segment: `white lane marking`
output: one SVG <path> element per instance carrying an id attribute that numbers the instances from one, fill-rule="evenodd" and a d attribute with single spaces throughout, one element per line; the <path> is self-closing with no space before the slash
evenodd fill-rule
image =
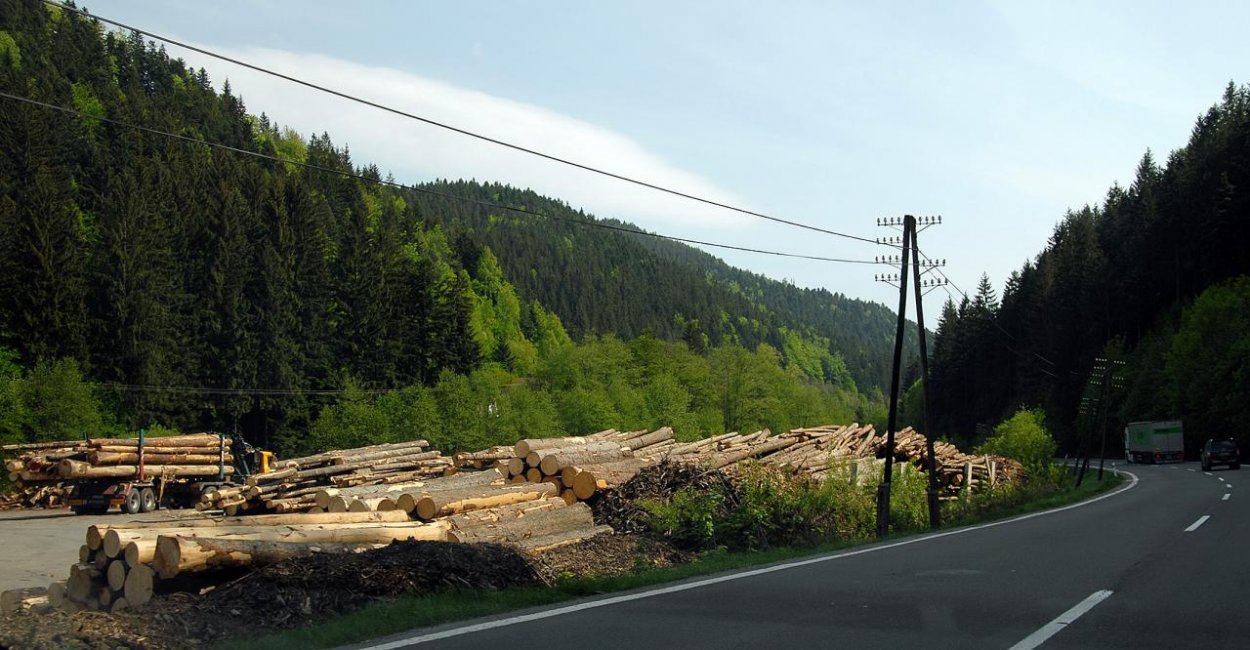
<path id="1" fill-rule="evenodd" d="M 1229 500 L 1231 496 L 1231 494 L 1229 493 L 1227 493 L 1223 495 L 1222 500 L 1225 501 Z"/>
<path id="2" fill-rule="evenodd" d="M 358 650 L 395 650 L 409 646 L 577 612 L 657 596 L 685 591 L 711 585 L 875 552 L 1009 524 L 1079 508 L 1119 495 L 1135 487 L 1139 482 L 1139 476 L 1124 470 L 1112 470 L 1130 477 L 1130 484 L 1089 500 L 1049 510 L 1023 515 L 1010 519 L 916 537 L 882 545 L 823 556 L 726 575 L 564 606 L 559 608 L 520 615 L 424 634 L 419 634 L 389 642 L 363 647 Z"/>
<path id="3" fill-rule="evenodd" d="M 1186 471 L 1194 472 L 1198 471 L 1197 470 L 1193 468 L 1188 468 L 1188 470 Z"/>
<path id="4" fill-rule="evenodd" d="M 1100 590 L 1092 594 L 1047 624 L 1016 644 L 1012 646 L 1010 650 L 1031 650 L 1038 647 L 1050 638 L 1114 593 L 1110 590 Z"/>
<path id="5" fill-rule="evenodd" d="M 1197 520 L 1183 531 L 1186 532 L 1192 532 L 1196 530 L 1201 526 L 1208 520 L 1210 519 L 1210 515 L 1203 515 Z"/>
<path id="6" fill-rule="evenodd" d="M 1218 480 L 1222 482 L 1225 482 L 1225 478 L 1221 477 L 1218 477 Z"/>
<path id="7" fill-rule="evenodd" d="M 1204 471 L 1203 473 L 1208 476 L 1212 476 L 1212 473 L 1208 471 Z"/>

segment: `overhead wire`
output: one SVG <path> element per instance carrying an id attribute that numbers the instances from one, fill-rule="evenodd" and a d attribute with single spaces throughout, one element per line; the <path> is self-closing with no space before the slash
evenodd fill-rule
<path id="1" fill-rule="evenodd" d="M 767 255 L 832 263 L 861 264 L 878 264 L 878 261 L 828 257 L 761 249 L 679 237 L 613 225 L 595 221 L 562 217 L 521 207 L 512 206 L 412 185 L 406 185 L 388 180 L 368 177 L 355 173 L 241 148 L 101 116 L 76 109 L 0 91 L 0 97 L 126 128 L 275 162 L 289 164 L 311 170 L 333 174 L 369 183 L 388 186 L 403 190 L 477 205 L 582 226 L 696 245 Z"/>
<path id="2" fill-rule="evenodd" d="M 638 186 L 716 207 L 781 224 L 843 238 L 878 245 L 883 245 L 875 240 L 778 217 L 685 192 L 520 145 L 399 109 L 235 58 L 166 36 L 161 35 L 51 0 L 42 0 L 45 4 L 151 38 L 343 99 L 506 148 Z"/>

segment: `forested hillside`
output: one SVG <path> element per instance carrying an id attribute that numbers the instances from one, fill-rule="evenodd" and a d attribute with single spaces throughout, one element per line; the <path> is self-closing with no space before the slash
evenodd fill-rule
<path id="1" fill-rule="evenodd" d="M 256 443 L 293 450 L 423 435 L 448 448 L 557 432 L 673 424 L 685 438 L 713 431 L 876 419 L 881 404 L 856 392 L 882 382 L 891 329 L 886 309 L 819 293 L 816 307 L 798 306 L 804 292 L 730 269 L 702 253 L 646 245 L 630 236 L 477 208 L 473 199 L 572 212 L 530 192 L 472 183 L 441 183 L 413 189 L 396 188 L 325 135 L 306 138 L 250 112 L 226 84 L 217 92 L 206 70 L 192 70 L 142 38 L 105 32 L 98 24 L 31 0 L 0 0 L 0 92 L 74 110 L 74 114 L 0 97 L 0 439 L 70 438 L 88 430 L 150 426 L 240 430 Z M 421 189 L 444 189 L 471 201 L 435 199 Z M 250 156 L 243 151 L 275 156 L 292 164 Z M 136 125 L 175 134 L 180 139 L 124 125 Z"/>
<path id="2" fill-rule="evenodd" d="M 967 301 L 944 309 L 934 353 L 935 422 L 938 432 L 962 438 L 974 437 L 1019 405 L 1045 406 L 1070 451 L 1098 429 L 1101 384 L 1089 382 L 1096 357 L 1124 361 L 1124 390 L 1111 389 L 1106 404 L 1112 450 L 1121 442 L 1114 433 L 1127 421 L 1184 418 L 1191 448 L 1212 435 L 1237 435 L 1250 448 L 1245 426 L 1250 414 L 1250 332 L 1245 309 L 1250 301 L 1250 259 L 1245 250 L 1250 238 L 1250 90 L 1230 83 L 1221 102 L 1199 117 L 1186 146 L 1170 154 L 1162 166 L 1147 151 L 1129 188 L 1112 186 L 1103 204 L 1068 213 L 1041 253 L 1009 278 L 1000 301 L 988 281 Z M 1083 397 L 1092 405 L 1082 418 L 1080 408 Z"/>
<path id="3" fill-rule="evenodd" d="M 851 299 L 822 290 L 801 288 L 728 266 L 713 256 L 679 242 L 588 228 L 577 223 L 595 219 L 558 201 L 510 187 L 462 181 L 422 185 L 425 189 L 523 209 L 527 213 L 517 213 L 416 193 L 407 198 L 433 215 L 446 215 L 446 227 L 468 227 L 471 239 L 495 250 L 506 274 L 524 298 L 537 300 L 560 316 L 572 335 L 611 332 L 628 339 L 648 331 L 668 340 L 684 340 L 698 350 L 734 341 L 750 349 L 764 342 L 783 352 L 786 360 L 799 366 L 810 377 L 849 387 L 853 382 L 867 389 L 888 387 L 895 321 L 893 312 L 883 305 Z M 635 230 L 631 224 L 605 221 L 614 227 Z"/>

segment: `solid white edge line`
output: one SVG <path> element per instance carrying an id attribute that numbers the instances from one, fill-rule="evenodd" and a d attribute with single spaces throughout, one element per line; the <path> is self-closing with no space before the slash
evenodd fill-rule
<path id="1" fill-rule="evenodd" d="M 359 650 L 395 650 L 409 646 L 577 612 L 657 596 L 680 592 L 730 581 L 856 556 L 1009 524 L 1058 513 L 1089 505 L 1123 493 L 1135 487 L 1139 481 L 1138 476 L 1125 470 L 1111 470 L 1131 477 L 1130 484 L 1089 500 L 1052 509 L 1019 516 L 1014 518 L 916 537 L 886 544 L 755 569 L 684 583 L 590 601 L 538 612 L 482 622 L 475 624 L 422 634 L 376 645 L 362 646 Z"/>
<path id="2" fill-rule="evenodd" d="M 1227 494 L 1224 494 L 1221 500 L 1222 500 L 1226 501 L 1230 499 L 1231 494 L 1229 493 L 1225 493 Z"/>
<path id="3" fill-rule="evenodd" d="M 1192 524 L 1183 531 L 1186 532 L 1193 532 L 1203 525 L 1206 521 L 1210 519 L 1210 515 L 1203 515 Z"/>
<path id="4" fill-rule="evenodd" d="M 1100 590 L 1092 594 L 1062 614 L 1010 648 L 1010 650 L 1030 650 L 1036 648 L 1114 593 L 1110 590 Z"/>

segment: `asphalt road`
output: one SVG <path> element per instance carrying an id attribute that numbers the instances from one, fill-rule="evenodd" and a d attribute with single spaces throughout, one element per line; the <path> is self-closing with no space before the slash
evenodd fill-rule
<path id="1" fill-rule="evenodd" d="M 1250 647 L 1250 572 L 1244 559 L 1250 540 L 1250 496 L 1241 484 L 1242 471 L 1201 472 L 1195 463 L 1179 465 L 1124 467 L 1140 479 L 1127 488 L 1093 502 L 995 524 L 906 539 L 807 560 L 410 632 L 355 647 L 389 650 L 400 648 L 665 648 L 883 648 L 944 647 L 1008 648 L 1047 647 L 1217 648 Z"/>

